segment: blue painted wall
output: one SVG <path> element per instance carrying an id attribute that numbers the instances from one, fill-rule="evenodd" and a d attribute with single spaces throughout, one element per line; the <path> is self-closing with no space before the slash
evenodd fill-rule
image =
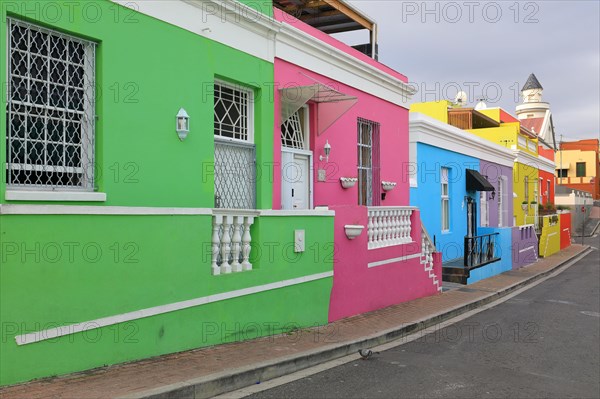
<path id="1" fill-rule="evenodd" d="M 466 177 L 465 170 L 470 169 L 480 170 L 480 164 L 479 159 L 425 144 L 417 143 L 417 187 L 410 190 L 410 204 L 420 208 L 422 221 L 431 237 L 435 236 L 438 251 L 442 252 L 442 262 L 463 257 L 464 243 L 464 237 L 467 231 Z M 440 171 L 441 167 L 447 167 L 451 170 L 449 174 L 450 212 L 450 232 L 441 233 L 441 188 Z M 473 194 L 478 204 L 479 196 Z"/>
<path id="2" fill-rule="evenodd" d="M 475 282 L 501 273 L 512 269 L 512 228 L 510 227 L 505 228 L 483 227 L 478 227 L 478 234 L 480 235 L 489 234 L 497 232 L 499 233 L 496 243 L 495 252 L 496 256 L 501 257 L 501 260 L 470 271 L 470 276 L 467 280 L 467 285 Z"/>

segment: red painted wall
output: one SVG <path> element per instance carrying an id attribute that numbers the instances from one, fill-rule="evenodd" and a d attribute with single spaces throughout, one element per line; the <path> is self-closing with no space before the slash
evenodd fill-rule
<path id="1" fill-rule="evenodd" d="M 561 250 L 571 245 L 571 213 L 562 213 L 559 215 L 560 221 L 560 248 Z"/>
<path id="2" fill-rule="evenodd" d="M 555 192 L 555 178 L 554 174 L 544 171 L 540 169 L 539 172 L 539 176 L 543 181 L 542 187 L 538 188 L 538 192 L 541 197 L 541 203 L 544 205 L 550 203 L 554 204 Z M 550 190 L 547 190 L 547 181 L 550 181 Z"/>
<path id="3" fill-rule="evenodd" d="M 538 146 L 538 151 L 539 155 L 547 159 L 554 161 L 555 159 L 555 154 L 554 150 L 546 148 L 543 147 L 545 146 Z"/>
<path id="4" fill-rule="evenodd" d="M 500 109 L 500 121 L 503 123 L 519 122 L 519 120 L 508 113 L 502 109 Z"/>

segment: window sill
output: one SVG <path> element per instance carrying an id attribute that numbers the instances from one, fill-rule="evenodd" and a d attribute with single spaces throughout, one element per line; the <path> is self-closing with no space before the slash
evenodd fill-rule
<path id="1" fill-rule="evenodd" d="M 5 193 L 5 200 L 10 201 L 67 201 L 71 202 L 75 201 L 82 202 L 102 202 L 106 201 L 106 193 L 95 192 L 57 191 L 33 191 L 7 190 Z"/>

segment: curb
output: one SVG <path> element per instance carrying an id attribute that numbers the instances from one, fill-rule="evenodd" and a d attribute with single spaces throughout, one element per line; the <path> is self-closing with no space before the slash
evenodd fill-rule
<path id="1" fill-rule="evenodd" d="M 545 271 L 529 277 L 524 280 L 475 301 L 445 310 L 430 317 L 373 334 L 357 340 L 326 346 L 314 351 L 303 353 L 228 371 L 136 393 L 120 397 L 124 399 L 155 399 L 208 398 L 254 385 L 259 381 L 265 381 L 287 375 L 329 361 L 355 353 L 361 348 L 378 346 L 390 342 L 448 320 L 472 310 L 481 307 L 497 300 L 552 273 L 569 263 L 577 261 L 589 254 L 592 250 L 588 245 L 582 251 Z"/>

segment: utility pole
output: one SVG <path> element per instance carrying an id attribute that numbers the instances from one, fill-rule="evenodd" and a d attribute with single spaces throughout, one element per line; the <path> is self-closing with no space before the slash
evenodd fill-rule
<path id="1" fill-rule="evenodd" d="M 560 171 L 559 173 L 560 183 L 562 186 L 562 175 L 563 171 L 562 166 L 562 148 L 563 136 L 561 133 L 559 146 L 560 154 Z"/>

